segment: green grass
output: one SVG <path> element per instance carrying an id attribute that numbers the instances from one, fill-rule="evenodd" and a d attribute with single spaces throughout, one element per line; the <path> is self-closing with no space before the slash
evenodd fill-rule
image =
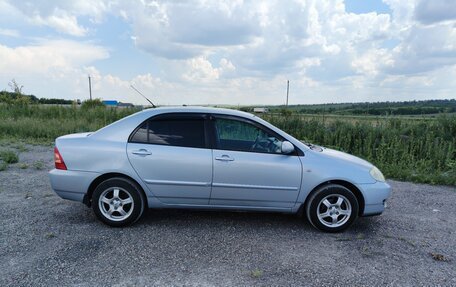
<path id="1" fill-rule="evenodd" d="M 327 114 L 350 115 L 371 115 L 378 116 L 393 115 L 398 116 L 402 115 L 411 116 L 411 115 L 418 116 L 424 115 L 433 116 L 443 113 L 456 113 L 456 99 L 448 99 L 446 100 L 431 100 L 417 101 L 395 102 L 358 103 L 323 104 L 311 105 L 289 105 L 286 109 L 295 113 L 306 114 Z M 286 106 L 273 106 L 268 108 L 274 113 L 281 112 Z M 243 109 L 251 109 L 254 107 L 243 107 Z"/>
<path id="2" fill-rule="evenodd" d="M 388 178 L 424 183 L 452 185 L 456 185 L 456 116 L 443 114 L 433 118 L 428 118 L 356 116 L 345 116 L 288 114 L 284 115 L 277 114 L 271 115 L 266 114 L 261 116 L 283 130 L 299 139 L 350 153 L 370 161 L 381 169 Z M 99 105 L 67 106 L 13 105 L 0 104 L 0 146 L 14 149 L 17 145 L 20 152 L 23 143 L 52 145 L 53 141 L 59 136 L 71 133 L 93 131 L 124 117 L 138 111 L 138 109 L 130 108 L 123 109 L 107 108 Z"/>
<path id="3" fill-rule="evenodd" d="M 59 106 L 21 105 L 10 105 L 0 104 L 0 140 L 6 140 L 19 143 L 24 142 L 32 144 L 42 144 L 49 145 L 59 136 L 72 133 L 94 131 L 106 125 L 133 113 L 139 110 L 132 108 L 119 109 L 102 107 L 98 106 L 85 108 L 80 108 L 75 106 L 67 107 Z"/>
<path id="4" fill-rule="evenodd" d="M 14 147 L 20 152 L 26 152 L 30 150 L 23 144 L 21 143 L 15 146 Z"/>
<path id="5" fill-rule="evenodd" d="M 17 163 L 19 160 L 18 156 L 15 152 L 8 150 L 3 150 L 5 151 L 0 151 L 0 159 L 4 162 L 8 164 Z"/>
<path id="6" fill-rule="evenodd" d="M 0 171 L 4 171 L 8 168 L 8 164 L 5 162 L 1 161 L 0 164 Z"/>
<path id="7" fill-rule="evenodd" d="M 431 120 L 388 118 L 379 118 L 359 121 L 347 120 L 343 118 L 327 120 L 319 118 L 313 118 L 298 116 L 267 116 L 263 118 L 299 139 L 350 153 L 365 159 L 378 166 L 388 178 L 424 183 L 452 185 L 456 185 L 456 117 L 443 115 Z"/>
<path id="8" fill-rule="evenodd" d="M 258 269 L 253 269 L 255 270 L 250 271 L 250 276 L 253 278 L 259 278 L 263 275 L 263 271 Z"/>
<path id="9" fill-rule="evenodd" d="M 52 232 L 47 233 L 45 234 L 45 238 L 50 239 L 54 238 L 57 236 Z"/>
<path id="10" fill-rule="evenodd" d="M 19 163 L 18 167 L 21 169 L 27 169 L 29 167 L 28 164 L 24 163 Z"/>
<path id="11" fill-rule="evenodd" d="M 45 167 L 45 163 L 41 160 L 37 160 L 39 161 L 35 161 L 33 164 L 33 167 L 38 170 L 40 170 L 44 168 Z"/>

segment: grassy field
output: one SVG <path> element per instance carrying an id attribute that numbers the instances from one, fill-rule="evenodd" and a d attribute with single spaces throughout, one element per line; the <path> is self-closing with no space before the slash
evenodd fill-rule
<path id="1" fill-rule="evenodd" d="M 422 116 L 420 115 L 434 116 L 441 113 L 456 113 L 456 99 L 441 99 L 439 100 L 409 101 L 401 102 L 387 102 L 365 103 L 350 103 L 328 104 L 306 105 L 290 105 L 287 109 L 299 114 L 321 114 L 344 115 L 360 115 L 389 116 L 393 115 L 397 116 L 401 115 L 410 116 Z M 271 112 L 279 112 L 285 108 L 284 106 L 273 106 L 269 108 Z M 249 107 L 244 107 L 244 109 L 249 109 Z"/>
<path id="2" fill-rule="evenodd" d="M 440 115 L 434 118 L 419 117 L 415 118 L 393 117 L 310 115 L 283 115 L 262 115 L 265 119 L 299 139 L 348 152 L 368 160 L 376 165 L 384 172 L 387 177 L 402 180 L 435 184 L 456 185 L 456 117 L 452 115 Z M 2 144 L 14 145 L 15 143 L 52 144 L 55 138 L 61 135 L 72 133 L 96 130 L 112 122 L 139 110 L 137 109 L 118 109 L 99 106 L 68 107 L 32 105 L 28 104 L 16 105 L 0 104 L 0 140 Z"/>
<path id="3" fill-rule="evenodd" d="M 66 134 L 79 132 L 94 131 L 104 126 L 135 112 L 139 111 L 139 109 L 131 108 L 124 108 L 120 109 L 112 108 L 107 108 L 103 106 L 86 107 L 69 106 L 71 107 L 55 106 L 31 105 L 0 105 L 0 140 L 6 141 L 24 141 L 28 143 L 43 144 L 51 144 L 56 137 Z"/>
<path id="4" fill-rule="evenodd" d="M 354 154 L 371 162 L 378 166 L 387 177 L 402 180 L 425 183 L 437 184 L 456 185 L 456 117 L 442 115 L 434 119 L 367 118 L 340 117 L 336 118 L 330 117 L 293 115 L 288 117 L 278 116 L 263 116 L 268 121 L 299 139 Z"/>

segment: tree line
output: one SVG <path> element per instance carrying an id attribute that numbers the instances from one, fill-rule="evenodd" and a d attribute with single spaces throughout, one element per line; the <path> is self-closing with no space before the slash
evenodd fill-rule
<path id="1" fill-rule="evenodd" d="M 23 102 L 33 104 L 59 104 L 64 105 L 71 104 L 75 101 L 62 99 L 57 99 L 39 98 L 34 95 L 25 95 L 21 93 L 5 91 L 0 91 L 0 103 L 13 104 L 11 103 Z"/>

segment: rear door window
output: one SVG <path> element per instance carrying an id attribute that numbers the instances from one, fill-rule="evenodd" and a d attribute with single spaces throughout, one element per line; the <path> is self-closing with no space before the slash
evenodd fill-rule
<path id="1" fill-rule="evenodd" d="M 145 143 L 161 145 L 178 146 L 183 147 L 202 148 L 206 148 L 205 133 L 205 126 L 203 118 L 193 117 L 189 116 L 189 117 L 176 116 L 176 117 L 167 116 L 164 118 L 153 118 L 143 123 L 132 136 L 130 142 Z"/>

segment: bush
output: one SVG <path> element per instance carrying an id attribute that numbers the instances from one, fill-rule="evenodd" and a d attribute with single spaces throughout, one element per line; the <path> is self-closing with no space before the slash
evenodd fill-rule
<path id="1" fill-rule="evenodd" d="M 15 152 L 11 151 L 1 151 L 0 154 L 0 159 L 4 161 L 5 163 L 9 164 L 13 163 L 17 163 L 19 159 L 18 160 L 18 156 Z"/>
<path id="2" fill-rule="evenodd" d="M 251 107 L 240 107 L 239 110 L 245 112 L 252 113 L 254 109 Z"/>
<path id="3" fill-rule="evenodd" d="M 85 110 L 90 109 L 98 108 L 102 107 L 104 108 L 105 106 L 101 100 L 102 99 L 95 99 L 91 100 L 86 100 L 82 102 L 81 109 Z"/>
<path id="4" fill-rule="evenodd" d="M 41 143 L 48 144 L 52 142 L 58 137 L 66 134 L 95 131 L 102 127 L 138 111 L 138 108 L 124 108 L 120 109 L 100 107 L 83 109 L 76 106 L 49 106 L 31 105 L 27 106 L 5 105 L 0 105 L 0 138 L 10 141 L 15 140 L 25 141 L 32 144 Z"/>
<path id="5" fill-rule="evenodd" d="M 419 119 L 381 118 L 373 120 L 362 120 L 353 121 L 345 119 L 336 119 L 328 120 L 323 117 L 287 116 L 280 116 L 264 115 L 265 119 L 298 139 L 347 152 L 368 160 L 380 168 L 387 177 L 409 181 L 436 184 L 456 185 L 456 116 L 441 116 L 436 119 Z"/>
<path id="6" fill-rule="evenodd" d="M 293 114 L 292 110 L 286 108 L 282 108 L 280 111 L 280 115 L 284 117 L 288 117 L 292 115 Z"/>

